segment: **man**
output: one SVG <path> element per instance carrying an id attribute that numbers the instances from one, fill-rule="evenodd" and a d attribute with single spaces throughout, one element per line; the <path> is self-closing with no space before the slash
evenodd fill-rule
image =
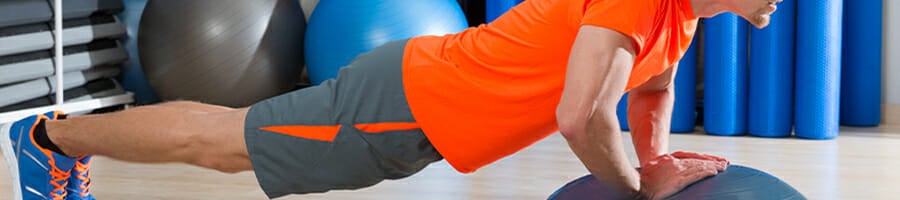
<path id="1" fill-rule="evenodd" d="M 714 156 L 682 152 L 668 153 L 668 129 L 673 100 L 672 81 L 677 62 L 691 42 L 698 17 L 710 17 L 722 12 L 734 12 L 760 28 L 767 25 L 777 0 L 527 0 L 490 24 L 443 36 L 426 36 L 391 42 L 360 56 L 342 70 L 336 80 L 262 101 L 247 108 L 229 108 L 193 102 L 173 102 L 140 107 L 110 114 L 67 117 L 58 112 L 32 116 L 2 128 L 4 155 L 11 166 L 17 198 L 40 199 L 90 199 L 88 182 L 87 175 L 91 155 L 100 155 L 126 161 L 147 163 L 182 162 L 225 172 L 254 170 L 262 188 L 269 197 L 368 187 L 386 179 L 399 179 L 416 173 L 430 163 L 444 159 L 461 173 L 470 173 L 501 158 L 514 153 L 557 131 L 565 137 L 573 151 L 593 175 L 618 189 L 625 198 L 662 198 L 675 193 L 690 183 L 724 170 L 729 161 Z M 629 116 L 637 155 L 644 170 L 639 174 L 628 161 L 615 116 L 616 104 L 625 91 L 631 91 Z"/>

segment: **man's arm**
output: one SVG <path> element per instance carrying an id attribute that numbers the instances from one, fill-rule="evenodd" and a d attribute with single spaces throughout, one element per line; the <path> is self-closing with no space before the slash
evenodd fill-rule
<path id="1" fill-rule="evenodd" d="M 636 53 L 631 38 L 610 29 L 587 25 L 580 28 L 570 54 L 564 90 L 557 111 L 557 118 L 561 134 L 566 138 L 571 149 L 593 175 L 600 180 L 630 195 L 638 195 L 640 187 L 639 175 L 630 163 L 622 144 L 621 135 L 616 114 L 616 105 L 622 95 L 627 83 Z"/>
<path id="2" fill-rule="evenodd" d="M 669 134 L 675 93 L 674 88 L 674 81 L 678 65 L 676 64 L 664 72 L 652 78 L 645 83 L 631 90 L 628 100 L 628 116 L 633 142 L 640 164 L 643 169 L 641 177 L 641 189 L 647 196 L 655 198 L 663 198 L 675 193 L 684 187 L 707 176 L 711 176 L 727 168 L 728 160 L 720 157 L 690 152 L 679 152 L 669 153 Z M 675 167 L 674 171 L 671 167 Z"/>
<path id="3" fill-rule="evenodd" d="M 627 114 L 631 132 L 632 141 L 639 160 L 642 166 L 652 159 L 668 153 L 669 137 L 671 118 L 673 110 L 674 98 L 674 82 L 675 72 L 677 68 L 677 64 L 663 73 L 651 79 L 647 82 L 631 90 L 628 99 L 628 109 Z"/>

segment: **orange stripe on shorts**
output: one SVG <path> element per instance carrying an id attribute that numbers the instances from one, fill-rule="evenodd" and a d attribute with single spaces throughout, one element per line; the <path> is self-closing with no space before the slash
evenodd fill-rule
<path id="1" fill-rule="evenodd" d="M 393 131 L 412 130 L 420 128 L 418 124 L 414 122 L 385 122 L 381 123 L 357 124 L 353 126 L 362 131 L 369 133 L 380 133 L 382 132 Z"/>
<path id="2" fill-rule="evenodd" d="M 288 126 L 274 126 L 264 127 L 260 128 L 261 130 L 273 132 L 300 138 L 329 142 L 333 142 L 339 131 L 342 125 L 326 126 L 315 126 L 293 125 Z"/>

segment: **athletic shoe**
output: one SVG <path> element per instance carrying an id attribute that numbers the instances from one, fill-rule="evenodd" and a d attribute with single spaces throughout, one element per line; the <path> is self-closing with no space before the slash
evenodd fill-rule
<path id="1" fill-rule="evenodd" d="M 33 134 L 40 120 L 49 120 L 46 115 L 34 115 L 13 123 L 0 126 L 0 144 L 12 179 L 14 199 L 37 200 L 44 200 L 48 199 L 63 200 L 67 194 L 66 188 L 71 169 L 75 166 L 76 160 L 53 152 L 38 145 L 34 138 Z"/>
<path id="2" fill-rule="evenodd" d="M 79 158 L 71 172 L 71 176 L 68 181 L 68 185 L 66 188 L 69 194 L 67 195 L 66 200 L 96 200 L 90 192 L 90 185 L 91 181 L 90 176 L 90 168 L 92 156 L 88 155 L 86 156 L 82 156 Z"/>
<path id="3" fill-rule="evenodd" d="M 89 170 L 92 156 L 88 155 L 79 157 L 74 167 L 71 171 L 71 175 L 69 179 L 66 189 L 68 193 L 65 200 L 96 200 L 90 192 L 90 174 Z M 62 112 L 56 111 L 53 111 L 43 114 L 51 120 L 62 120 L 66 119 L 66 115 Z"/>

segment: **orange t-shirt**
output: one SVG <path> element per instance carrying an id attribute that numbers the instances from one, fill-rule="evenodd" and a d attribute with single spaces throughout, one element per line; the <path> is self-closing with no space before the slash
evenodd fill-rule
<path id="1" fill-rule="evenodd" d="M 697 21 L 688 0 L 527 0 L 489 24 L 442 36 L 424 36 L 410 39 L 405 50 L 403 72 L 404 89 L 413 115 L 433 145 L 457 171 L 469 173 L 520 150 L 558 131 L 555 112 L 561 96 L 570 51 L 580 25 L 592 25 L 608 28 L 622 33 L 633 39 L 638 52 L 626 90 L 639 86 L 652 77 L 661 73 L 678 61 L 688 48 L 692 40 Z"/>

